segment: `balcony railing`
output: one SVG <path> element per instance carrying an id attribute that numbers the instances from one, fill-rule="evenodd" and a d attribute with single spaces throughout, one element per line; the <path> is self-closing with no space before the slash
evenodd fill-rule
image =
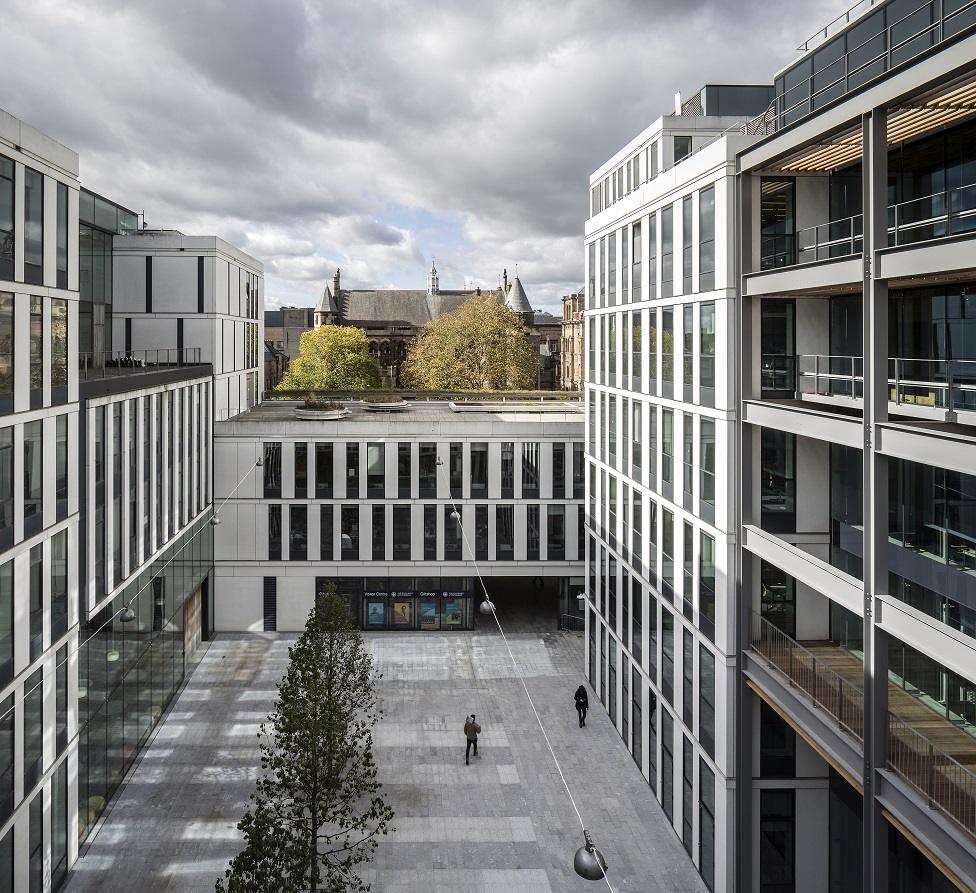
<path id="1" fill-rule="evenodd" d="M 900 406 L 928 407 L 952 413 L 959 411 L 976 412 L 976 360 L 960 360 L 901 358 L 888 358 L 889 401 Z M 821 355 L 801 355 L 796 358 L 797 366 L 797 393 L 799 397 L 807 396 L 863 398 L 863 361 L 861 357 Z M 767 360 L 763 357 L 763 368 Z"/>
<path id="2" fill-rule="evenodd" d="M 968 833 L 976 838 L 976 774 L 936 745 L 896 714 L 888 712 L 887 767 L 922 795 L 930 807 L 938 810 Z M 757 613 L 752 612 L 751 648 L 785 676 L 792 687 L 800 689 L 842 729 L 863 746 L 864 718 L 864 690 L 837 673 L 812 653 Z"/>
<path id="3" fill-rule="evenodd" d="M 976 184 L 969 184 L 887 206 L 888 248 L 947 238 L 976 231 Z M 863 215 L 858 215 L 799 229 L 796 234 L 796 258 L 792 263 L 803 264 L 859 254 L 863 249 Z M 789 265 L 782 260 L 790 256 L 776 246 L 769 248 L 763 242 L 762 269 Z"/>
<path id="4" fill-rule="evenodd" d="M 863 690 L 842 677 L 801 645 L 757 613 L 752 612 L 751 648 L 787 676 L 791 684 L 801 689 L 845 731 L 863 744 L 864 712 Z"/>
<path id="5" fill-rule="evenodd" d="M 796 358 L 788 355 L 764 354 L 761 357 L 761 389 L 764 393 L 769 392 L 776 392 L 792 395 L 796 390 Z"/>
<path id="6" fill-rule="evenodd" d="M 79 354 L 79 371 L 81 379 L 91 379 L 121 376 L 157 371 L 163 368 L 183 367 L 200 365 L 202 356 L 200 347 L 184 348 L 152 349 L 133 351 L 120 351 L 85 353 Z"/>

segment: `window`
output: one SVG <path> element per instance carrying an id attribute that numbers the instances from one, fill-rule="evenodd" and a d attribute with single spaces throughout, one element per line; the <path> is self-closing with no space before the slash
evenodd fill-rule
<path id="1" fill-rule="evenodd" d="M 663 517 L 662 546 L 662 567 L 661 571 L 663 592 L 669 599 L 673 598 L 674 592 L 674 517 L 671 511 L 664 509 L 662 513 Z"/>
<path id="2" fill-rule="evenodd" d="M 393 510 L 393 560 L 410 560 L 411 556 L 411 505 L 394 505 Z"/>
<path id="3" fill-rule="evenodd" d="M 14 296 L 9 293 L 0 292 L 0 412 L 8 413 L 13 411 L 15 341 L 14 340 Z M 0 240 L 4 235 L 0 230 Z"/>
<path id="4" fill-rule="evenodd" d="M 607 368 L 606 366 L 607 380 L 610 385 L 616 385 L 617 349 L 617 322 L 618 314 L 614 313 L 605 317 L 607 343 L 606 358 Z"/>
<path id="5" fill-rule="evenodd" d="M 488 496 L 488 443 L 472 443 L 470 447 L 471 452 L 470 485 L 470 498 L 483 498 Z"/>
<path id="6" fill-rule="evenodd" d="M 308 447 L 307 443 L 294 443 L 294 496 L 297 498 L 305 498 L 307 494 L 308 466 Z"/>
<path id="7" fill-rule="evenodd" d="M 682 778 L 683 782 L 682 789 L 682 844 L 691 857 L 693 845 L 693 788 L 694 756 L 693 745 L 689 737 L 682 735 L 682 751 L 683 763 Z"/>
<path id="8" fill-rule="evenodd" d="M 588 278 L 587 299 L 587 308 L 592 308 L 596 306 L 595 300 L 596 296 L 595 287 L 596 265 L 596 242 L 591 242 L 588 246 L 588 257 L 587 274 Z M 0 167 L 0 175 L 2 175 L 2 165 Z M 2 189 L 2 180 L 0 180 L 0 189 Z M 0 227 L 2 227 L 2 219 L 0 219 Z M 4 160 L 0 159 L 0 166 Z"/>
<path id="9" fill-rule="evenodd" d="M 398 498 L 411 498 L 412 461 L 412 447 L 411 443 L 399 443 L 397 449 L 397 464 Z"/>
<path id="10" fill-rule="evenodd" d="M 44 227 L 43 199 L 44 175 L 25 167 L 24 172 L 24 280 L 26 284 L 43 285 Z"/>
<path id="11" fill-rule="evenodd" d="M 715 303 L 709 302 L 700 305 L 699 328 L 699 380 L 701 391 L 701 402 L 710 406 L 714 406 L 715 370 Z"/>
<path id="12" fill-rule="evenodd" d="M 694 417 L 686 412 L 683 416 L 683 484 L 684 506 L 689 509 L 693 508 L 694 475 Z"/>
<path id="13" fill-rule="evenodd" d="M 642 445 L 641 441 L 642 435 L 642 403 L 635 399 L 632 403 L 631 448 L 631 461 L 632 469 L 631 474 L 635 482 L 642 483 Z"/>
<path id="14" fill-rule="evenodd" d="M 429 561 L 437 560 L 437 507 L 434 505 L 425 505 L 423 519 L 424 555 L 424 560 Z"/>
<path id="15" fill-rule="evenodd" d="M 334 560 L 334 533 L 333 504 L 320 506 L 320 560 L 326 561 L 330 561 Z"/>
<path id="16" fill-rule="evenodd" d="M 366 451 L 367 459 L 367 498 L 383 498 L 385 494 L 385 443 L 368 443 Z"/>
<path id="17" fill-rule="evenodd" d="M 699 627 L 703 633 L 710 641 L 714 641 L 715 613 L 715 540 L 705 532 L 701 533 L 699 565 Z"/>
<path id="18" fill-rule="evenodd" d="M 43 299 L 32 295 L 29 299 L 29 372 L 30 402 L 31 408 L 37 408 L 42 405 L 43 399 Z"/>
<path id="19" fill-rule="evenodd" d="M 794 778 L 796 773 L 795 758 L 795 749 L 796 739 L 794 730 L 771 708 L 764 701 L 760 701 L 760 776 L 765 779 Z"/>
<path id="20" fill-rule="evenodd" d="M 662 409 L 662 481 L 670 487 L 673 482 L 674 442 L 674 414 L 672 409 Z"/>
<path id="21" fill-rule="evenodd" d="M 632 311 L 631 316 L 631 341 L 630 346 L 632 375 L 631 384 L 631 390 L 641 391 L 642 359 L 642 330 L 641 311 Z"/>
<path id="22" fill-rule="evenodd" d="M 579 442 L 574 442 L 572 446 L 573 476 L 573 499 L 582 499 L 584 494 L 585 475 L 584 454 L 584 445 Z"/>
<path id="23" fill-rule="evenodd" d="M 346 498 L 358 498 L 360 489 L 360 476 L 359 443 L 346 443 Z"/>
<path id="24" fill-rule="evenodd" d="M 661 261 L 661 271 L 662 275 L 661 288 L 661 296 L 665 298 L 674 296 L 674 263 L 673 256 L 674 246 L 673 242 L 674 228 L 675 206 L 671 205 L 661 210 L 661 238 L 662 242 Z"/>
<path id="25" fill-rule="evenodd" d="M 661 715 L 661 803 L 669 822 L 673 824 L 674 804 L 674 762 L 673 757 L 674 735 L 674 720 L 670 713 L 662 708 Z"/>
<path id="26" fill-rule="evenodd" d="M 677 164 L 691 154 L 692 148 L 692 136 L 673 136 L 673 163 Z"/>
<path id="27" fill-rule="evenodd" d="M 608 262 L 607 274 L 608 284 L 608 306 L 615 306 L 617 302 L 616 297 L 617 291 L 616 287 L 617 271 L 617 236 L 616 232 L 611 232 L 608 237 Z"/>
<path id="28" fill-rule="evenodd" d="M 639 665 L 642 661 L 642 645 L 643 591 L 640 581 L 635 577 L 631 577 L 631 652 L 635 661 Z"/>
<path id="29" fill-rule="evenodd" d="M 693 525 L 686 520 L 683 525 L 683 578 L 684 582 L 682 595 L 683 599 L 683 614 L 690 621 L 694 620 L 694 531 Z"/>
<path id="30" fill-rule="evenodd" d="M 61 289 L 67 289 L 68 285 L 68 188 L 66 184 L 58 183 L 57 188 L 56 253 L 56 269 L 57 273 L 56 286 Z"/>
<path id="31" fill-rule="evenodd" d="M 421 498 L 437 496 L 437 443 L 421 443 L 419 447 L 419 494 Z"/>
<path id="32" fill-rule="evenodd" d="M 566 452 L 564 443 L 553 443 L 552 448 L 552 490 L 553 498 L 562 499 L 565 495 L 565 462 Z"/>
<path id="33" fill-rule="evenodd" d="M 650 488 L 655 488 L 658 468 L 657 435 L 657 405 L 652 403 L 647 406 L 648 416 L 648 445 L 647 449 L 648 467 L 648 480 Z"/>
<path id="34" fill-rule="evenodd" d="M 684 398 L 685 402 L 693 402 L 694 362 L 694 324 L 693 320 L 694 308 L 690 303 L 683 307 L 682 380 Z"/>
<path id="35" fill-rule="evenodd" d="M 620 266 L 621 278 L 621 303 L 626 304 L 629 300 L 629 270 L 628 247 L 629 243 L 627 226 L 625 226 L 620 232 L 621 268 Z"/>
<path id="36" fill-rule="evenodd" d="M 709 891 L 714 890 L 715 856 L 715 776 L 704 760 L 699 759 L 699 871 Z"/>
<path id="37" fill-rule="evenodd" d="M 513 560 L 514 556 L 514 505 L 497 505 L 496 510 L 496 560 Z"/>
<path id="38" fill-rule="evenodd" d="M 686 295 L 693 292 L 693 265 L 692 261 L 693 247 L 693 235 L 692 226 L 693 212 L 691 195 L 682 200 L 682 274 L 683 278 L 682 293 Z"/>
<path id="39" fill-rule="evenodd" d="M 662 642 L 662 670 L 661 687 L 662 693 L 669 704 L 673 702 L 674 670 L 674 615 L 666 609 L 662 608 L 661 638 Z"/>
<path id="40" fill-rule="evenodd" d="M 657 212 L 652 212 L 648 219 L 648 254 L 647 258 L 648 268 L 648 292 L 647 297 L 650 301 L 656 299 L 658 295 L 657 282 L 657 259 L 658 255 L 657 244 Z"/>
<path id="41" fill-rule="evenodd" d="M 340 512 L 340 534 L 341 560 L 359 560 L 359 505 L 342 505 Z"/>
<path id="42" fill-rule="evenodd" d="M 662 312 L 662 335 L 661 342 L 662 364 L 662 392 L 664 397 L 673 397 L 674 365 L 674 308 L 664 308 Z"/>
<path id="43" fill-rule="evenodd" d="M 795 435 L 764 427 L 761 431 L 761 525 L 763 530 L 774 532 L 795 531 Z"/>
<path id="44" fill-rule="evenodd" d="M 269 560 L 281 560 L 282 554 L 282 506 L 279 504 L 270 504 L 268 508 L 268 556 Z"/>
<path id="45" fill-rule="evenodd" d="M 606 306 L 606 272 L 607 268 L 606 257 L 606 237 L 600 238 L 600 261 L 599 265 L 600 275 L 599 279 L 600 287 L 599 306 L 602 307 Z"/>
<path id="46" fill-rule="evenodd" d="M 648 179 L 653 179 L 658 175 L 659 169 L 659 145 L 656 141 L 650 144 L 648 151 Z"/>
<path id="47" fill-rule="evenodd" d="M 550 504 L 547 508 L 547 560 L 565 560 L 565 529 L 566 521 L 564 505 Z"/>
<path id="48" fill-rule="evenodd" d="M 699 740 L 702 748 L 709 757 L 714 757 L 715 727 L 715 658 L 711 651 L 704 645 L 699 645 Z"/>
<path id="49" fill-rule="evenodd" d="M 714 521 L 716 459 L 715 452 L 715 422 L 710 419 L 701 418 L 700 423 L 699 444 L 700 454 L 699 459 L 701 468 L 700 477 L 700 497 L 703 518 L 710 523 Z M 704 511 L 708 507 L 711 511 Z"/>
<path id="50" fill-rule="evenodd" d="M 4 685 L 13 678 L 14 653 L 14 563 L 12 559 L 0 566 L 0 686 Z M 2 810 L 0 810 L 0 823 L 3 819 Z M 0 800 L 2 800 L 2 792 L 0 792 Z"/>
<path id="51" fill-rule="evenodd" d="M 462 556 L 462 526 L 463 522 L 461 511 L 462 507 L 444 506 L 444 519 L 445 543 L 444 556 L 445 560 L 460 560 Z"/>
<path id="52" fill-rule="evenodd" d="M 459 499 L 463 497 L 463 443 L 455 442 L 451 442 L 449 449 L 449 478 L 450 494 L 452 498 Z"/>
<path id="53" fill-rule="evenodd" d="M 333 498 L 333 443 L 315 443 L 315 498 Z"/>
<path id="54" fill-rule="evenodd" d="M 606 425 L 608 444 L 608 462 L 611 466 L 616 467 L 617 449 L 617 399 L 615 395 L 608 395 L 609 404 Z"/>
<path id="55" fill-rule="evenodd" d="M 67 552 L 67 530 L 61 530 L 52 537 L 51 544 L 51 641 L 55 642 L 67 632 L 68 626 L 68 575 Z"/>
<path id="56" fill-rule="evenodd" d="M 68 809 L 67 760 L 63 760 L 52 777 L 51 822 L 51 851 L 52 873 L 51 890 L 57 890 L 66 878 L 68 867 Z"/>
<path id="57" fill-rule="evenodd" d="M 621 325 L 621 363 L 622 369 L 621 382 L 621 386 L 627 388 L 630 374 L 630 365 L 631 345 L 628 331 L 630 314 L 624 313 L 620 315 Z"/>
<path id="58" fill-rule="evenodd" d="M 24 793 L 29 792 L 40 779 L 43 773 L 43 668 L 41 667 L 28 677 L 24 686 Z"/>
<path id="59" fill-rule="evenodd" d="M 15 166 L 13 161 L 0 155 L 0 279 L 11 281 L 14 279 L 15 211 Z"/>
<path id="60" fill-rule="evenodd" d="M 762 177 L 761 183 L 760 232 L 760 270 L 766 270 L 795 264 L 795 181 L 791 179 L 781 179 Z"/>
<path id="61" fill-rule="evenodd" d="M 486 505 L 479 505 L 475 507 L 475 559 L 481 561 L 487 561 L 489 557 L 489 507 Z"/>
<path id="62" fill-rule="evenodd" d="M 761 617 L 791 638 L 795 638 L 796 632 L 795 579 L 771 563 L 762 560 L 760 574 L 761 596 Z"/>
<path id="63" fill-rule="evenodd" d="M 291 505 L 289 511 L 289 560 L 307 560 L 307 505 Z"/>
<path id="64" fill-rule="evenodd" d="M 56 685 L 55 706 L 55 731 L 56 753 L 59 757 L 67 746 L 68 736 L 68 647 L 67 643 L 57 650 L 55 666 Z"/>
<path id="65" fill-rule="evenodd" d="M 642 231 L 641 221 L 637 221 L 632 224 L 631 231 L 631 274 L 633 301 L 638 303 L 641 299 L 642 291 L 641 271 L 642 257 L 642 245 L 641 241 Z"/>
<path id="66" fill-rule="evenodd" d="M 386 556 L 386 542 L 385 505 L 373 505 L 371 511 L 371 532 L 372 560 L 377 561 L 385 560 Z"/>
<path id="67" fill-rule="evenodd" d="M 715 287 L 715 187 L 710 187 L 699 192 L 699 292 L 712 291 Z"/>
<path id="68" fill-rule="evenodd" d="M 44 833 L 43 792 L 39 791 L 30 804 L 29 809 L 28 842 L 28 893 L 44 893 Z"/>
<path id="69" fill-rule="evenodd" d="M 793 893 L 795 886 L 795 794 L 793 790 L 760 789 L 760 893 Z"/>
<path id="70" fill-rule="evenodd" d="M 62 299 L 51 299 L 51 395 L 52 403 L 64 403 L 67 399 L 68 369 L 68 316 L 67 301 Z"/>
<path id="71" fill-rule="evenodd" d="M 682 628 L 682 717 L 685 724 L 688 728 L 694 728 L 694 635 L 686 628 Z"/>
<path id="72" fill-rule="evenodd" d="M 13 543 L 14 519 L 14 452 L 13 437 L 14 427 L 0 428 L 0 548 L 7 548 Z"/>
<path id="73" fill-rule="evenodd" d="M 540 506 L 536 504 L 526 506 L 527 529 L 526 536 L 526 556 L 527 560 L 539 560 L 540 556 Z"/>
<path id="74" fill-rule="evenodd" d="M 12 814 L 14 805 L 15 763 L 14 755 L 15 741 L 15 711 L 14 694 L 10 694 L 7 698 L 0 702 L 0 821 L 5 821 Z M 14 890 L 12 885 L 8 888 Z"/>
<path id="75" fill-rule="evenodd" d="M 633 517 L 631 528 L 631 562 L 636 571 L 640 572 L 642 566 L 643 496 L 635 488 L 634 492 Z"/>
<path id="76" fill-rule="evenodd" d="M 281 442 L 265 442 L 264 447 L 263 469 L 264 487 L 264 497 L 281 498 Z"/>
<path id="77" fill-rule="evenodd" d="M 504 441 L 501 445 L 501 498 L 514 498 L 514 443 Z"/>
<path id="78" fill-rule="evenodd" d="M 263 579 L 263 631 L 275 631 L 277 624 L 277 578 L 265 576 Z"/>
<path id="79" fill-rule="evenodd" d="M 522 447 L 522 498 L 537 498 L 539 494 L 539 460 L 540 444 L 536 442 L 523 442 Z"/>

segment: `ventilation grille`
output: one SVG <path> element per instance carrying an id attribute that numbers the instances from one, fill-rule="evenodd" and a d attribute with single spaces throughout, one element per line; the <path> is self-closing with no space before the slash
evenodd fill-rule
<path id="1" fill-rule="evenodd" d="M 264 577 L 263 596 L 264 631 L 276 631 L 277 607 L 277 582 L 276 577 Z"/>

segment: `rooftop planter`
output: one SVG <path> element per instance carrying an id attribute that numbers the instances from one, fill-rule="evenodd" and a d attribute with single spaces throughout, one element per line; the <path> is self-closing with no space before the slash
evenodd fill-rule
<path id="1" fill-rule="evenodd" d="M 410 405 L 408 401 L 396 396 L 378 396 L 372 397 L 365 397 L 362 404 L 364 409 L 369 411 L 378 412 L 402 411 L 408 409 Z"/>
<path id="2" fill-rule="evenodd" d="M 302 420 L 340 420 L 349 414 L 349 410 L 340 402 L 321 400 L 310 394 L 306 398 L 302 406 L 295 409 L 295 418 Z"/>

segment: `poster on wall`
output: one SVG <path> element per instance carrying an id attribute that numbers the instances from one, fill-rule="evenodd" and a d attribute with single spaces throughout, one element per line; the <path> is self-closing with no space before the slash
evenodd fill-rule
<path id="1" fill-rule="evenodd" d="M 385 601 L 372 600 L 366 602 L 367 610 L 367 626 L 385 626 L 385 611 L 386 605 Z"/>
<path id="2" fill-rule="evenodd" d="M 422 599 L 419 604 L 419 621 L 420 629 L 425 630 L 436 630 L 440 629 L 440 620 L 437 601 L 430 599 Z"/>
<path id="3" fill-rule="evenodd" d="M 392 606 L 393 608 L 393 626 L 401 628 L 409 628 L 412 626 L 413 606 L 411 601 L 394 601 Z"/>
<path id="4" fill-rule="evenodd" d="M 459 599 L 450 599 L 444 601 L 443 609 L 444 627 L 463 627 L 463 601 Z"/>

